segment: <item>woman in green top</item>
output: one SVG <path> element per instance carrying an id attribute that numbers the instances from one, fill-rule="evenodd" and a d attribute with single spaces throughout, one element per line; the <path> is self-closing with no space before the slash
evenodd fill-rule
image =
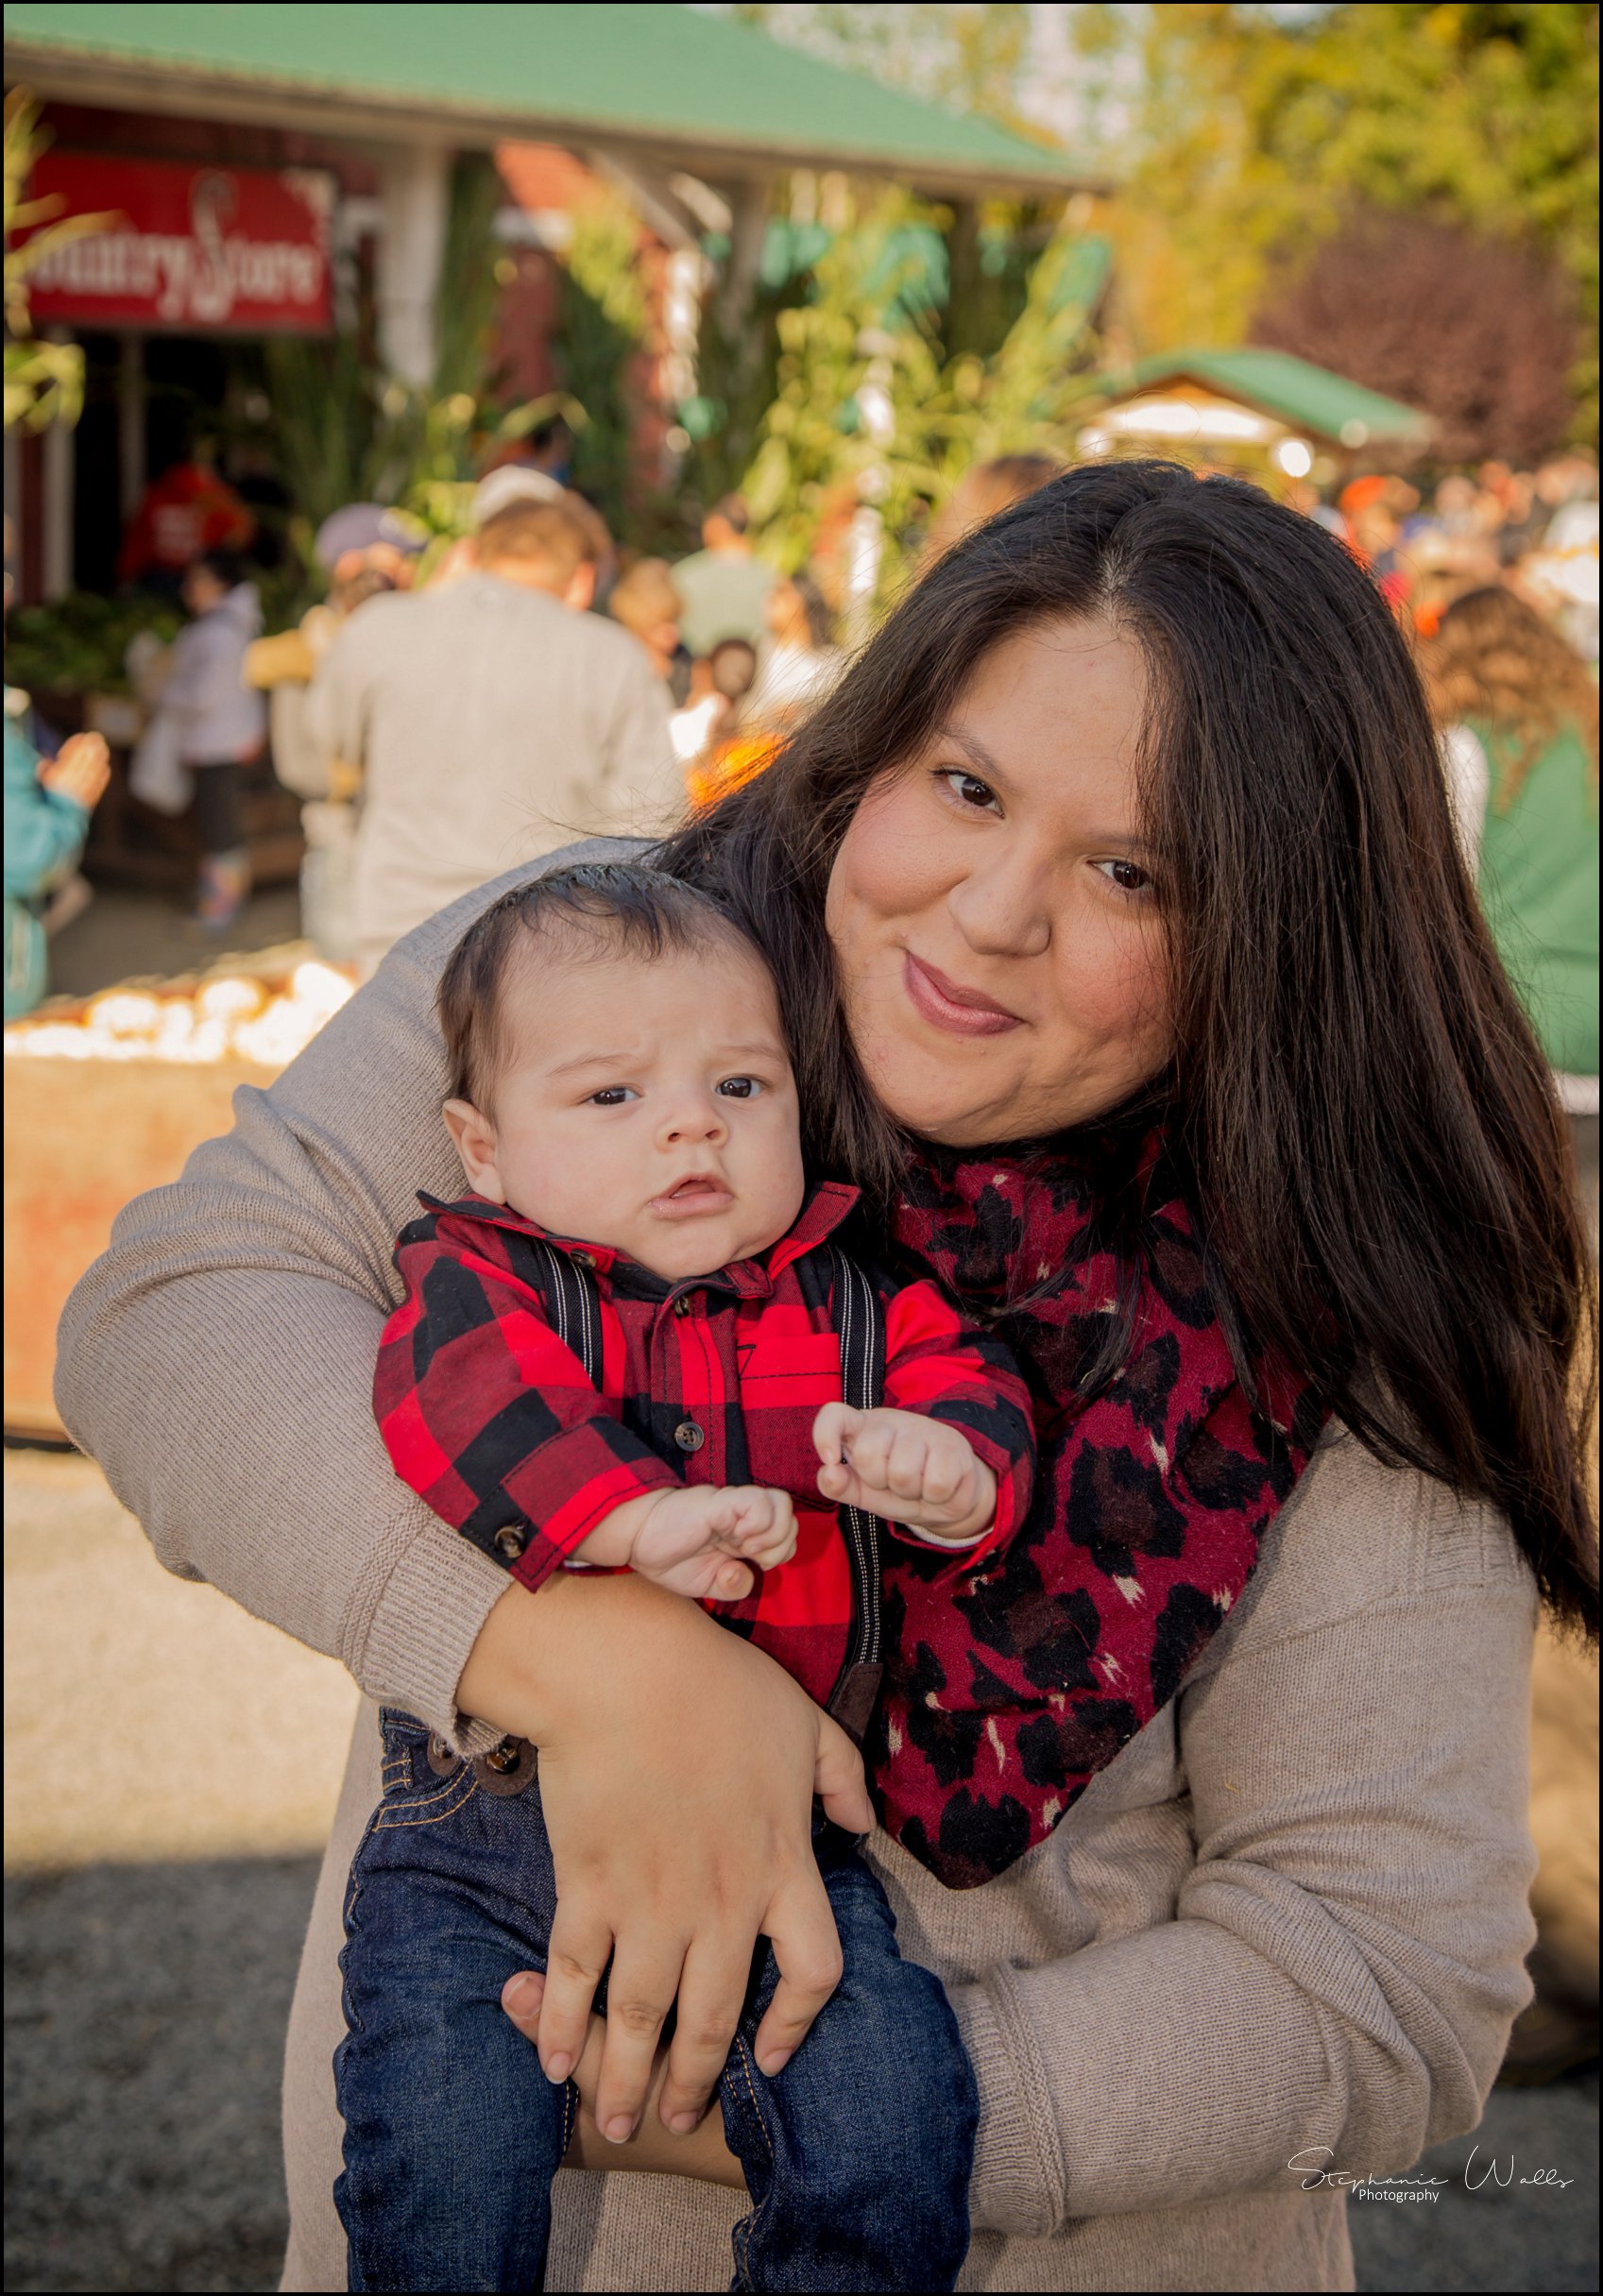
<path id="1" fill-rule="evenodd" d="M 1560 635 L 1511 591 L 1490 587 L 1468 593 L 1448 608 L 1426 652 L 1425 668 L 1444 742 L 1464 846 L 1476 873 L 1482 902 L 1509 974 L 1521 992 L 1571 1118 L 1579 1165 L 1594 1205 L 1597 1182 L 1599 889 L 1598 827 L 1598 691 L 1586 667 Z"/>

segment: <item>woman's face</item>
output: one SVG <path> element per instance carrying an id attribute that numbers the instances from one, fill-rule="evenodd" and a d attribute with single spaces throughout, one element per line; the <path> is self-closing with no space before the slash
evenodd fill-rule
<path id="1" fill-rule="evenodd" d="M 1137 828 L 1135 765 L 1148 692 L 1144 657 L 1134 642 L 1098 620 L 1040 623 L 1000 643 L 981 660 L 950 717 L 917 757 L 870 787 L 832 867 L 826 910 L 854 1045 L 870 1082 L 893 1117 L 925 1137 L 952 1146 L 980 1146 L 1052 1131 L 1108 1112 L 1165 1066 L 1170 1054 L 1164 921 Z"/>

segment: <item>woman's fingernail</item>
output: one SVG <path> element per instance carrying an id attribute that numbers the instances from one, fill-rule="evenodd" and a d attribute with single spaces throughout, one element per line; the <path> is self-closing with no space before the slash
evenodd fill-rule
<path id="1" fill-rule="evenodd" d="M 616 2117 L 605 2124 L 603 2133 L 608 2141 L 621 2144 L 628 2141 L 633 2133 L 633 2121 L 623 2117 Z"/>
<path id="2" fill-rule="evenodd" d="M 759 2067 L 765 2077 L 773 2078 L 783 2068 L 793 2052 L 789 2049 L 782 2049 L 758 2058 Z"/>
<path id="3" fill-rule="evenodd" d="M 566 2080 L 571 2069 L 571 2060 L 567 2054 L 559 2052 L 551 2057 L 544 2066 L 546 2076 L 551 2083 L 558 2083 Z"/>
<path id="4" fill-rule="evenodd" d="M 535 1990 L 534 1980 L 527 1975 L 518 1975 L 508 1981 L 503 1991 L 502 2000 L 503 2008 L 515 2011 L 521 2010 L 529 2000 Z"/>
<path id="5" fill-rule="evenodd" d="M 692 2133 L 698 2124 L 696 2114 L 687 2111 L 674 2114 L 669 2117 L 667 2125 L 672 2133 L 683 2135 Z"/>

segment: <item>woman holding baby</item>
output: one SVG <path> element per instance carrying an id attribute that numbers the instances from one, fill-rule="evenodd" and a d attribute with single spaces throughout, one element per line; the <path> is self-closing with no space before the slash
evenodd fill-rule
<path id="1" fill-rule="evenodd" d="M 1575 1362 L 1591 1306 L 1561 1118 L 1457 857 L 1428 715 L 1404 642 L 1368 579 L 1326 536 L 1245 484 L 1138 464 L 1069 471 L 956 545 L 906 600 L 771 770 L 657 857 L 730 918 L 772 973 L 810 1180 L 851 1183 L 887 1266 L 937 1290 L 1018 1366 L 1033 1417 L 1034 1495 L 1023 1523 L 958 1593 L 948 1562 L 886 1550 L 882 1692 L 858 1756 L 851 1740 L 767 1650 L 644 1574 L 554 1571 L 533 1590 L 393 1473 L 372 1421 L 373 1357 L 399 1294 L 389 1256 L 423 1189 L 448 1203 L 464 1184 L 438 1113 L 451 1089 L 433 1001 L 446 961 L 501 885 L 415 932 L 309 1050 L 167 1189 L 130 1207 L 63 1324 L 61 1406 L 162 1555 L 346 1663 L 369 1693 L 428 1726 L 447 1777 L 512 1741 L 535 1746 L 558 1905 L 545 1972 L 507 1976 L 504 2010 L 582 2109 L 556 2185 L 546 2286 L 718 2287 L 752 2197 L 718 2111 L 762 1937 L 761 2023 L 742 2039 L 756 2081 L 783 2084 L 843 1968 L 812 1811 L 858 1833 L 907 1961 L 940 1979 L 977 2098 L 963 2287 L 1350 2287 L 1344 2178 L 1395 2171 L 1478 2116 L 1527 1985 L 1525 1683 L 1537 1605 L 1595 1631 L 1596 1554 L 1580 1476 Z M 364 1715 L 303 1964 L 285 2085 L 294 2289 L 346 2286 L 333 2082 L 344 1878 L 382 1789 L 379 1730 Z M 882 2177 L 919 2157 L 922 2121 L 883 2141 Z"/>

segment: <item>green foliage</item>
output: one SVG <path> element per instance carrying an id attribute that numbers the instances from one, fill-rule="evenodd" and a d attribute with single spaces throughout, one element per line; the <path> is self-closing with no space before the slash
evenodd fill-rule
<path id="1" fill-rule="evenodd" d="M 7 94 L 4 119 L 4 286 L 6 340 L 4 349 L 4 427 L 19 424 L 35 433 L 54 422 L 76 423 L 83 403 L 84 364 L 81 347 L 38 340 L 31 333 L 28 281 L 30 275 L 47 256 L 76 240 L 103 231 L 117 219 L 109 213 L 63 217 L 59 196 L 29 200 L 24 196 L 33 165 L 48 141 L 38 130 L 39 103 L 21 86 Z M 13 235 L 23 230 L 31 234 L 21 246 L 13 246 Z"/>
<path id="2" fill-rule="evenodd" d="M 500 290 L 492 224 L 504 194 L 492 159 L 485 153 L 465 152 L 457 154 L 452 168 L 445 240 L 435 315 L 435 357 L 432 386 L 435 397 L 493 395 L 501 381 L 494 365 Z"/>
<path id="3" fill-rule="evenodd" d="M 781 217 L 772 227 L 755 306 L 731 343 L 715 302 L 705 315 L 698 358 L 700 398 L 685 418 L 695 441 L 689 474 L 701 500 L 740 484 L 751 502 L 766 552 L 786 568 L 805 563 L 825 527 L 844 520 L 857 502 L 874 502 L 886 521 L 882 589 L 895 586 L 904 554 L 971 460 L 1041 443 L 1061 423 L 1089 360 L 1089 320 L 1106 273 L 1106 248 L 1098 249 L 1095 293 L 1073 293 L 1070 248 L 1086 245 L 1066 231 L 1057 203 L 992 198 L 947 208 L 856 184 L 825 224 Z M 825 60 L 935 103 L 998 121 L 1019 135 L 1042 137 L 1016 100 L 1030 53 L 1030 9 L 1020 5 L 741 5 L 725 11 Z M 809 267 L 786 278 L 769 256 L 778 236 L 806 241 Z M 863 395 L 883 412 L 879 439 L 863 418 Z"/>
<path id="4" fill-rule="evenodd" d="M 418 386 L 385 377 L 369 347 L 370 283 L 358 281 L 357 321 L 339 328 L 332 338 L 271 337 L 261 349 L 261 378 L 271 404 L 278 464 L 295 507 L 288 532 L 297 566 L 269 619 L 291 621 L 322 584 L 311 549 L 317 529 L 333 511 L 355 502 L 374 502 L 405 509 L 435 538 L 452 538 L 467 531 L 473 483 L 497 451 L 560 410 L 580 425 L 585 417 L 560 393 L 508 408 L 498 405 L 494 357 L 499 285 L 491 224 L 502 196 L 494 167 L 483 155 L 464 154 L 454 163 L 435 316 L 435 366 L 430 383 Z"/>
<path id="5" fill-rule="evenodd" d="M 864 501 L 880 509 L 888 537 L 879 578 L 882 597 L 893 591 L 933 511 L 973 462 L 1010 451 L 1068 446 L 1068 417 L 1089 386 L 1092 345 L 1088 317 L 1105 270 L 1105 249 L 1066 231 L 1050 240 L 1028 278 L 1023 307 L 1002 342 L 987 356 L 969 351 L 946 359 L 931 316 L 920 323 L 905 315 L 905 267 L 917 261 L 917 238 L 909 229 L 927 213 L 905 193 L 890 193 L 836 237 L 817 265 L 810 298 L 778 316 L 779 355 L 775 400 L 762 420 L 743 485 L 766 554 L 788 571 L 807 564 L 825 522 Z"/>
<path id="6" fill-rule="evenodd" d="M 434 388 L 384 380 L 351 337 L 341 335 L 331 346 L 283 337 L 264 346 L 264 370 L 272 401 L 279 464 L 295 504 L 288 534 L 302 572 L 281 613 L 286 621 L 314 596 L 322 579 L 312 555 L 315 533 L 325 519 L 350 502 L 371 502 L 402 508 L 435 539 L 453 539 L 469 531 L 470 502 L 479 474 L 499 451 L 559 411 L 581 423 L 583 413 L 558 392 L 503 412 L 464 390 L 438 396 Z"/>
<path id="7" fill-rule="evenodd" d="M 882 320 L 903 282 L 892 252 L 895 235 L 912 212 L 906 195 L 892 195 L 854 229 L 838 233 L 817 265 L 810 298 L 777 316 L 776 393 L 760 424 L 743 487 L 767 554 L 789 572 L 806 565 L 826 515 L 860 498 L 876 500 L 893 535 L 908 526 L 916 503 L 932 491 L 922 411 L 937 395 L 940 372 L 930 336 L 912 327 L 890 332 Z M 871 389 L 891 417 L 890 438 L 876 439 L 859 396 Z"/>
<path id="8" fill-rule="evenodd" d="M 149 630 L 166 644 L 176 637 L 185 619 L 180 610 L 142 593 L 127 593 L 111 598 L 76 590 L 48 604 L 13 607 L 7 620 L 7 679 L 32 694 L 130 691 L 124 661 L 129 642 L 139 633 Z"/>
<path id="9" fill-rule="evenodd" d="M 1120 247 L 1124 308 L 1137 351 L 1191 342 L 1239 342 L 1274 263 L 1334 233 L 1356 205 L 1433 214 L 1484 233 L 1530 239 L 1560 264 L 1574 286 L 1578 316 L 1590 329 L 1597 311 L 1597 10 L 1590 5 L 1343 5 L 1292 17 L 1241 5 L 1076 9 L 1074 31 L 1087 60 L 1105 76 L 1120 44 L 1137 43 L 1142 73 L 1134 164 L 1111 221 Z M 1588 423 L 1596 426 L 1596 367 L 1593 357 L 1572 378 Z"/>
<path id="10" fill-rule="evenodd" d="M 559 392 L 500 412 L 465 390 L 441 398 L 429 389 L 410 388 L 393 382 L 385 386 L 382 403 L 391 429 L 392 457 L 374 500 L 392 502 L 421 522 L 431 536 L 454 539 L 469 531 L 470 500 L 481 473 L 504 450 L 558 412 L 582 424 L 584 415 Z"/>
<path id="11" fill-rule="evenodd" d="M 759 280 L 744 314 L 728 325 L 714 296 L 704 300 L 696 353 L 698 400 L 681 416 L 694 441 L 685 472 L 687 491 L 702 509 L 742 485 L 768 414 L 778 393 L 782 350 L 781 329 L 786 317 L 812 300 L 818 289 L 810 267 L 775 285 Z"/>
<path id="12" fill-rule="evenodd" d="M 328 341 L 287 336 L 269 338 L 262 348 L 263 382 L 271 405 L 275 451 L 300 524 L 312 533 L 333 510 L 352 502 L 390 499 L 380 492 L 395 449 L 384 412 L 383 382 L 353 330 L 341 329 Z"/>
<path id="13" fill-rule="evenodd" d="M 1063 228 L 1049 242 L 1025 280 L 1022 308 L 1001 345 L 973 381 L 973 362 L 958 364 L 953 383 L 961 373 L 975 419 L 958 443 L 964 461 L 949 474 L 954 479 L 970 461 L 1045 447 L 1067 452 L 1071 441 L 1067 428 L 1079 402 L 1092 387 L 1092 320 L 1107 279 L 1112 250 L 1105 237 Z"/>
<path id="14" fill-rule="evenodd" d="M 630 448 L 633 400 L 639 390 L 638 366 L 648 320 L 647 295 L 639 259 L 639 223 L 629 205 L 616 193 L 604 193 L 578 208 L 561 273 L 557 352 L 568 393 L 582 411 L 582 421 L 575 424 L 573 475 L 576 485 L 595 502 L 613 531 L 619 530 L 631 494 Z"/>

